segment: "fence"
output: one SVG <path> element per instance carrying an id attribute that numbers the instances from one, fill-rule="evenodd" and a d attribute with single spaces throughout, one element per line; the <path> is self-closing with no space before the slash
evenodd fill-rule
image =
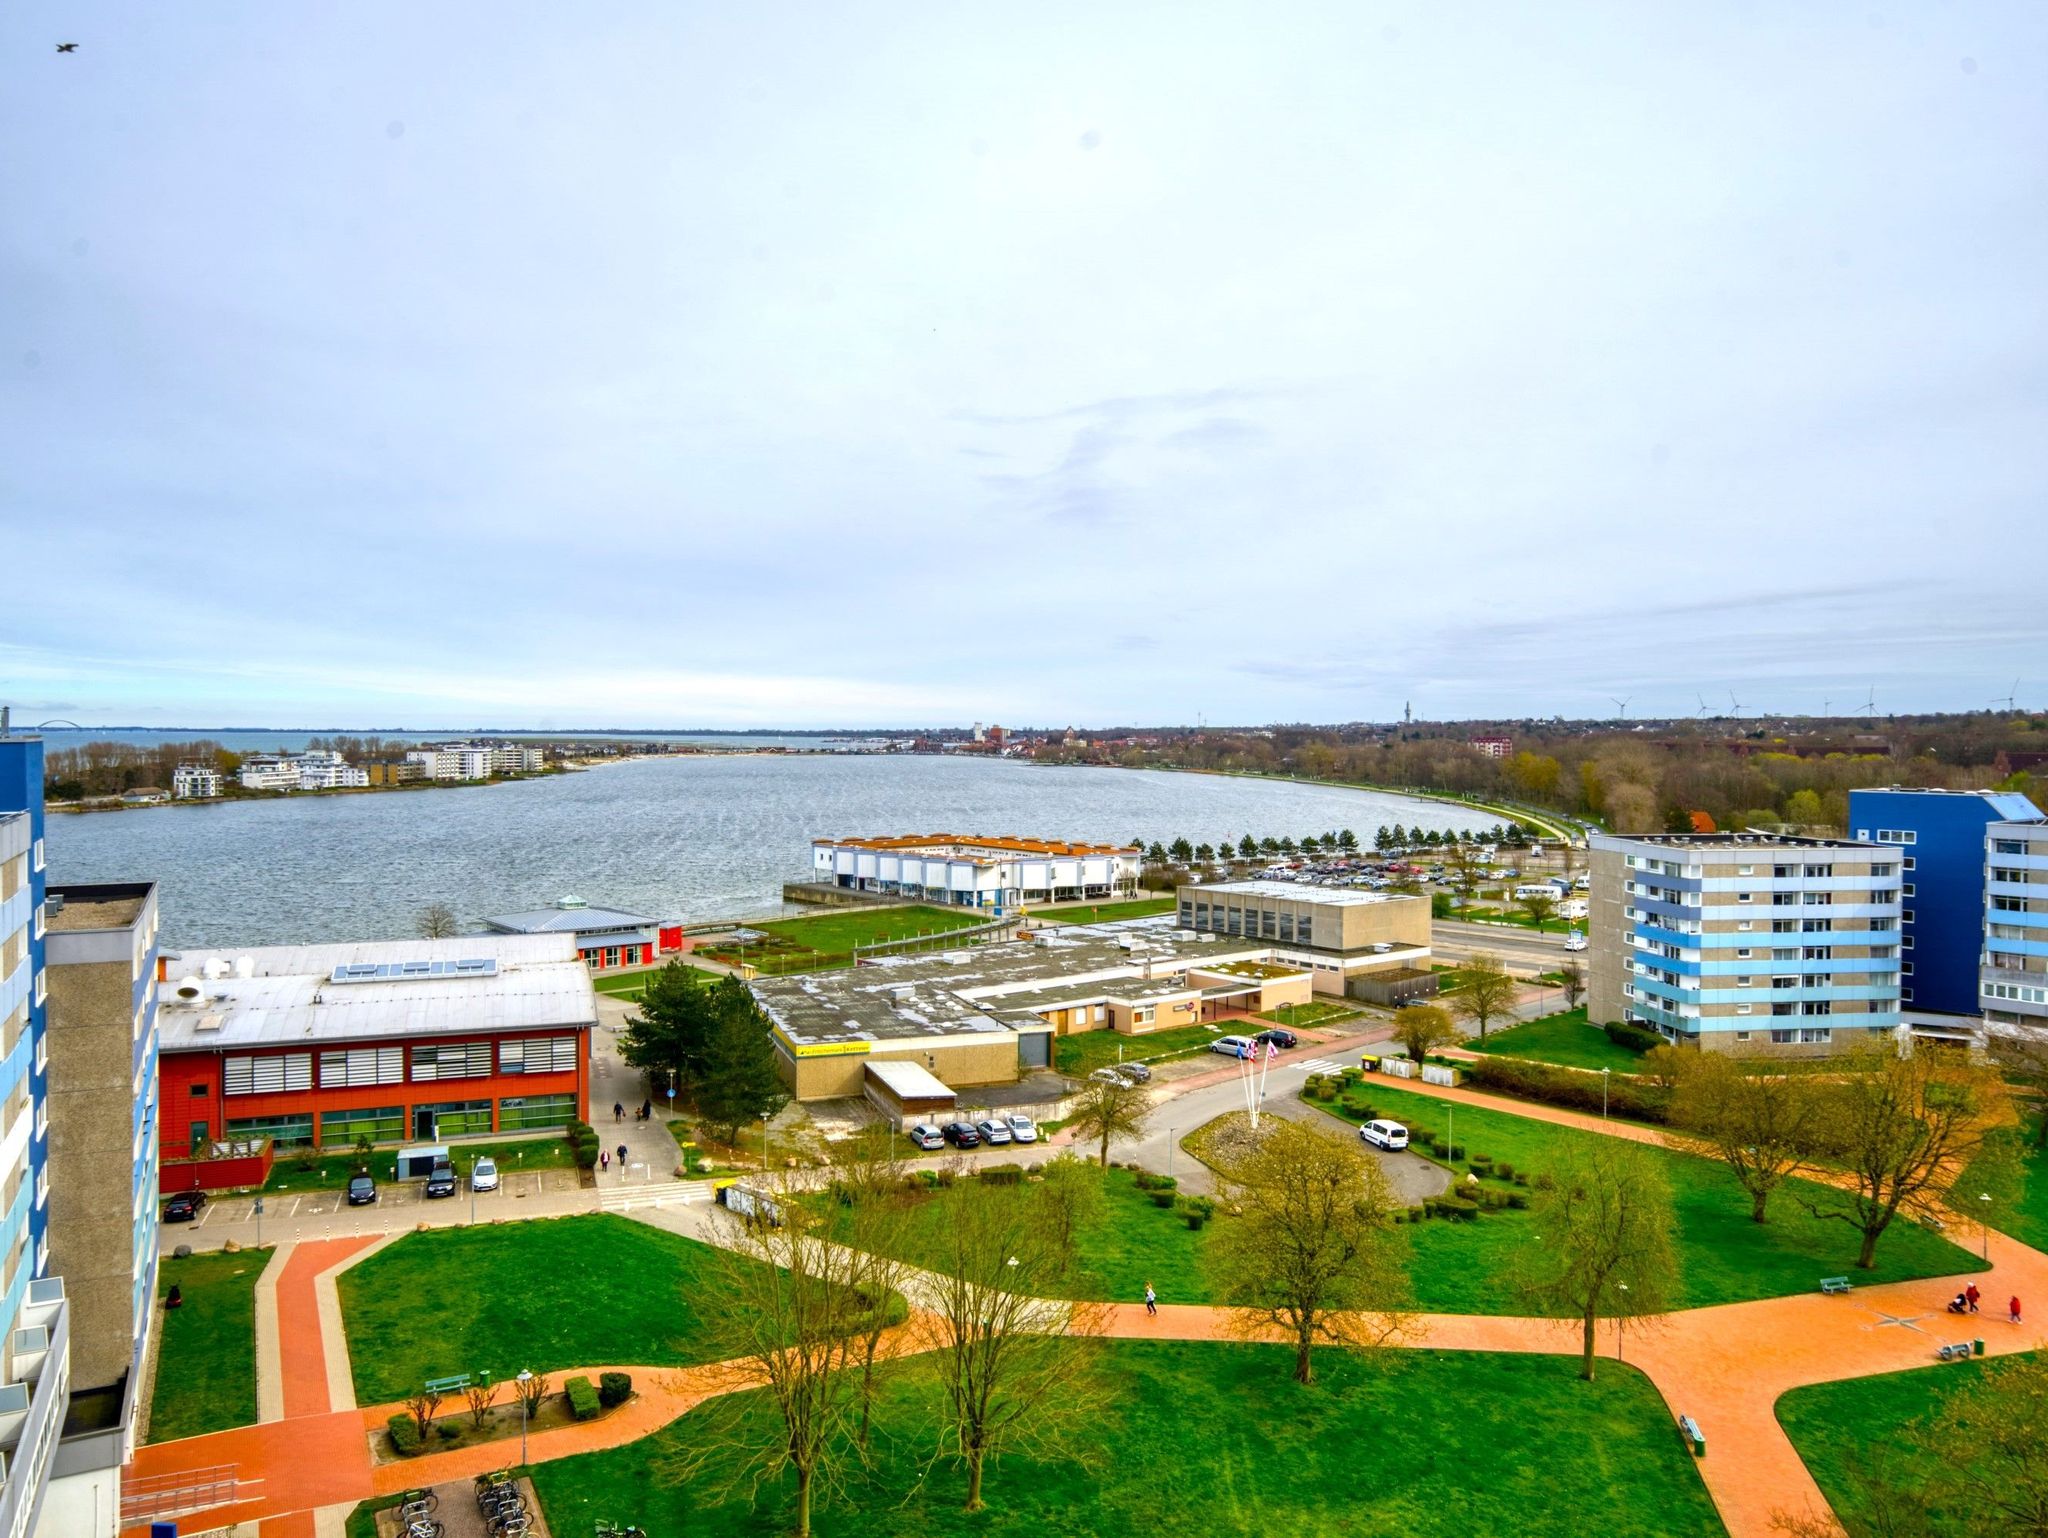
<path id="1" fill-rule="evenodd" d="M 121 1521 L 123 1528 L 204 1510 L 232 1503 L 237 1498 L 239 1465 L 228 1464 L 121 1481 Z"/>

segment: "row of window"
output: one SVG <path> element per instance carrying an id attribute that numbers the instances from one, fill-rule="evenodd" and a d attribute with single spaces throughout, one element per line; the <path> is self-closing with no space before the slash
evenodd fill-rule
<path id="1" fill-rule="evenodd" d="M 422 1105 L 412 1109 L 434 1113 L 439 1137 L 448 1138 L 561 1128 L 576 1119 L 576 1101 L 573 1094 L 506 1098 L 497 1101 L 497 1126 L 493 1127 L 491 1100 Z M 393 1143 L 407 1140 L 414 1124 L 405 1106 L 326 1111 L 317 1114 L 318 1142 L 326 1147 L 354 1143 L 366 1136 L 374 1143 Z M 306 1113 L 227 1120 L 226 1131 L 229 1140 L 268 1138 L 279 1148 L 315 1146 L 316 1113 Z"/>
<path id="2" fill-rule="evenodd" d="M 279 1092 L 312 1088 L 313 1053 L 230 1056 L 223 1059 L 223 1092 L 228 1095 Z M 406 1048 L 399 1046 L 328 1050 L 318 1054 L 319 1084 L 323 1089 L 398 1084 L 406 1081 Z M 487 1041 L 414 1046 L 411 1050 L 411 1080 L 421 1082 L 488 1076 L 493 1072 L 494 1043 Z M 506 1074 L 572 1072 L 577 1067 L 578 1037 L 568 1036 L 508 1039 L 495 1042 L 497 1071 Z M 204 1094 L 204 1085 L 194 1085 L 194 1094 Z"/>
<path id="3" fill-rule="evenodd" d="M 1180 905 L 1180 922 L 1183 927 L 1249 938 L 1273 939 L 1285 943 L 1314 944 L 1313 921 L 1310 914 L 1297 915 L 1292 912 L 1211 904 L 1205 901 L 1183 901 Z"/>

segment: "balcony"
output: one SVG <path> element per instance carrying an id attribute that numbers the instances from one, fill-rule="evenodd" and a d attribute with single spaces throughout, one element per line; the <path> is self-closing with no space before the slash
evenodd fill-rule
<path id="1" fill-rule="evenodd" d="M 67 1408 L 69 1377 L 68 1309 L 61 1278 L 51 1277 L 30 1282 L 12 1339 L 16 1370 L 15 1381 L 0 1386 L 0 1538 L 23 1538 L 33 1530 Z"/>

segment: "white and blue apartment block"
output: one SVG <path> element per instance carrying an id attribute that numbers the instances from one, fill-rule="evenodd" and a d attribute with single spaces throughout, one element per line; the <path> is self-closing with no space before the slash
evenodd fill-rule
<path id="1" fill-rule="evenodd" d="M 1676 1044 L 1735 1054 L 1821 1056 L 1896 1036 L 1902 1021 L 1900 990 L 1900 854 L 1870 842 L 1746 833 L 1630 836 L 1596 834 L 1591 838 L 1588 1002 L 1594 1022 L 1628 1021 L 1657 1031 Z"/>
<path id="2" fill-rule="evenodd" d="M 1990 1034 L 2048 1039 L 2048 820 L 2033 818 L 1990 824 L 1985 830 L 1986 866 L 1983 955 L 1978 979 L 1985 1029 Z"/>

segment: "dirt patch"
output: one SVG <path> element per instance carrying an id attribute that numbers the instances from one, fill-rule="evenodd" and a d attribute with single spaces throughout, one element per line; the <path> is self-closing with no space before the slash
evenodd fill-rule
<path id="1" fill-rule="evenodd" d="M 1275 1119 L 1270 1111 L 1262 1117 L 1259 1131 L 1253 1131 L 1248 1113 L 1235 1110 L 1213 1120 L 1187 1134 L 1181 1141 L 1181 1148 L 1212 1169 L 1220 1169 L 1255 1152 L 1269 1135 Z"/>

